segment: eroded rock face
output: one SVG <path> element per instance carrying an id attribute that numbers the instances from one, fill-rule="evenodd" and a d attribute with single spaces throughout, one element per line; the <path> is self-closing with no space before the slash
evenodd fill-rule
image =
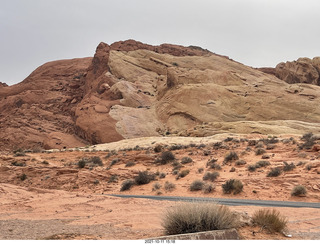
<path id="1" fill-rule="evenodd" d="M 261 71 L 274 75 L 280 79 L 285 81 L 290 84 L 299 83 L 304 83 L 316 85 L 320 85 L 320 57 L 316 57 L 312 59 L 306 58 L 299 58 L 298 60 L 290 62 L 284 62 L 280 63 L 274 68 L 260 68 Z"/>
<path id="2" fill-rule="evenodd" d="M 29 148 L 36 147 L 53 148 L 74 147 L 90 144 L 113 142 L 126 138 L 175 135 L 184 136 L 207 136 L 226 132 L 239 133 L 256 133 L 267 134 L 319 132 L 320 110 L 319 105 L 320 88 L 305 84 L 289 84 L 273 76 L 197 47 L 185 47 L 167 44 L 153 46 L 129 40 L 112 44 L 100 43 L 93 58 L 89 58 L 57 61 L 48 63 L 38 68 L 20 84 L 0 88 L 0 148 L 9 148 L 18 147 Z M 311 76 L 314 82 L 318 79 L 317 73 L 319 68 L 320 60 L 316 58 L 311 60 L 300 59 L 299 63 L 299 81 L 310 79 L 304 74 L 304 70 L 314 70 Z M 283 70 L 294 70 L 293 66 L 284 64 Z M 284 77 L 290 77 L 288 71 Z"/>
<path id="3" fill-rule="evenodd" d="M 0 88 L 2 87 L 6 87 L 9 86 L 5 83 L 0 82 Z"/>

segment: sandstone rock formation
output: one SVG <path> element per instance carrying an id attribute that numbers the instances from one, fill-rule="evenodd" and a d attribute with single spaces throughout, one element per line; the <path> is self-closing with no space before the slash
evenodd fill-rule
<path id="1" fill-rule="evenodd" d="M 128 138 L 155 136 L 205 136 L 228 132 L 243 133 L 279 134 L 284 133 L 299 134 L 309 131 L 319 134 L 320 108 L 316 105 L 319 103 L 320 87 L 307 84 L 289 84 L 273 76 L 231 60 L 224 56 L 217 55 L 198 47 L 185 47 L 167 44 L 153 46 L 129 40 L 112 44 L 100 43 L 93 58 L 88 58 L 50 62 L 40 67 L 18 85 L 0 88 L 0 127 L 2 135 L 0 143 L 0 147 L 16 145 L 29 148 L 36 146 L 47 148 L 75 147 L 87 144 L 105 143 Z"/>
<path id="2" fill-rule="evenodd" d="M 9 86 L 5 83 L 0 82 L 0 88 L 3 87 Z"/>
<path id="3" fill-rule="evenodd" d="M 260 70 L 267 73 L 274 75 L 280 79 L 285 81 L 290 84 L 297 83 L 304 83 L 316 85 L 320 85 L 320 57 L 316 57 L 312 59 L 306 58 L 299 58 L 298 60 L 290 62 L 285 62 L 280 63 L 274 68 L 261 68 Z"/>

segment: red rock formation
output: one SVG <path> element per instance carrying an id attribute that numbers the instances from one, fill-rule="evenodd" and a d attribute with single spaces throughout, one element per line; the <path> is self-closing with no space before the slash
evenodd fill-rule
<path id="1" fill-rule="evenodd" d="M 2 87 L 6 87 L 9 86 L 5 83 L 0 82 L 0 88 Z"/>

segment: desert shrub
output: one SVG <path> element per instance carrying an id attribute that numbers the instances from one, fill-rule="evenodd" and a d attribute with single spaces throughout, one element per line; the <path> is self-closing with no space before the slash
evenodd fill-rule
<path id="1" fill-rule="evenodd" d="M 114 159 L 110 162 L 109 168 L 110 167 L 114 165 L 120 161 L 119 158 L 116 158 Z"/>
<path id="2" fill-rule="evenodd" d="M 163 227 L 166 235 L 170 235 L 190 233 L 206 231 L 228 229 L 233 228 L 238 226 L 238 223 L 234 217 L 234 214 L 230 211 L 228 207 L 220 205 L 213 203 L 184 203 L 168 208 L 162 222 Z"/>
<path id="3" fill-rule="evenodd" d="M 20 180 L 23 181 L 27 179 L 27 175 L 25 174 L 23 174 L 19 176 Z"/>
<path id="4" fill-rule="evenodd" d="M 212 169 L 221 170 L 221 168 L 220 164 L 216 163 L 217 161 L 217 159 L 211 159 L 207 162 L 206 166 Z"/>
<path id="5" fill-rule="evenodd" d="M 255 150 L 255 154 L 257 155 L 261 155 L 267 152 L 266 151 L 266 150 L 262 148 L 258 148 Z"/>
<path id="6" fill-rule="evenodd" d="M 174 154 L 170 151 L 165 151 L 161 153 L 160 159 L 160 163 L 162 164 L 166 164 L 174 160 L 175 158 Z"/>
<path id="7" fill-rule="evenodd" d="M 135 162 L 131 161 L 128 161 L 125 165 L 125 167 L 131 167 L 135 165 Z"/>
<path id="8" fill-rule="evenodd" d="M 161 179 L 166 177 L 166 174 L 162 172 L 162 173 L 159 174 L 159 178 Z"/>
<path id="9" fill-rule="evenodd" d="M 181 160 L 181 164 L 184 164 L 191 163 L 194 161 L 189 157 L 183 157 Z"/>
<path id="10" fill-rule="evenodd" d="M 183 149 L 185 147 L 183 145 L 177 144 L 178 145 L 174 145 L 170 146 L 169 150 L 171 150 L 171 151 Z"/>
<path id="11" fill-rule="evenodd" d="M 248 171 L 253 172 L 256 170 L 256 166 L 254 165 L 250 165 L 247 167 Z"/>
<path id="12" fill-rule="evenodd" d="M 268 161 L 263 160 L 256 162 L 255 167 L 258 168 L 265 167 L 270 165 L 270 162 Z"/>
<path id="13" fill-rule="evenodd" d="M 302 196 L 306 195 L 307 191 L 306 188 L 302 185 L 298 185 L 294 187 L 291 193 L 291 196 Z"/>
<path id="14" fill-rule="evenodd" d="M 164 187 L 165 191 L 169 191 L 169 192 L 174 190 L 176 188 L 175 184 L 168 181 L 166 181 L 164 185 Z"/>
<path id="15" fill-rule="evenodd" d="M 91 162 L 96 165 L 102 166 L 103 164 L 103 163 L 100 157 L 96 156 L 95 156 L 91 158 Z"/>
<path id="16" fill-rule="evenodd" d="M 161 184 L 157 182 L 153 184 L 152 192 L 153 191 L 155 191 L 160 189 L 161 188 Z"/>
<path id="17" fill-rule="evenodd" d="M 267 150 L 271 150 L 275 148 L 277 146 L 274 144 L 267 144 L 266 148 Z"/>
<path id="18" fill-rule="evenodd" d="M 235 172 L 237 170 L 233 167 L 232 167 L 229 172 Z"/>
<path id="19" fill-rule="evenodd" d="M 203 192 L 206 194 L 213 192 L 215 190 L 215 186 L 212 184 L 205 184 L 203 187 Z"/>
<path id="20" fill-rule="evenodd" d="M 163 147 L 163 146 L 159 144 L 154 147 L 154 152 L 158 153 L 162 151 Z"/>
<path id="21" fill-rule="evenodd" d="M 225 184 L 222 184 L 222 188 L 224 193 L 226 194 L 230 194 L 232 191 L 234 195 L 239 193 L 242 192 L 243 188 L 243 185 L 241 181 L 236 179 L 231 179 L 227 181 L 226 180 Z"/>
<path id="22" fill-rule="evenodd" d="M 232 151 L 230 152 L 225 156 L 224 161 L 225 163 L 231 161 L 236 160 L 240 159 L 239 158 L 236 152 Z"/>
<path id="23" fill-rule="evenodd" d="M 49 162 L 45 160 L 41 162 L 42 164 L 47 165 L 49 164 Z"/>
<path id="24" fill-rule="evenodd" d="M 244 160 L 237 160 L 235 163 L 235 165 L 240 166 L 241 165 L 245 165 L 247 162 Z"/>
<path id="25" fill-rule="evenodd" d="M 296 166 L 295 167 L 294 163 L 288 164 L 287 162 L 283 162 L 284 164 L 283 171 L 289 171 L 293 170 Z"/>
<path id="26" fill-rule="evenodd" d="M 111 175 L 108 181 L 108 183 L 118 182 L 118 176 L 116 175 Z"/>
<path id="27" fill-rule="evenodd" d="M 281 216 L 280 212 L 274 209 L 272 211 L 268 209 L 262 209 L 264 210 L 259 210 L 254 213 L 252 219 L 253 223 L 259 226 L 262 228 L 269 230 L 271 232 L 280 232 L 280 233 L 284 231 L 287 225 L 287 220 L 285 217 Z"/>
<path id="28" fill-rule="evenodd" d="M 147 184 L 151 181 L 155 179 L 155 175 L 153 174 L 149 174 L 149 172 L 147 171 L 139 171 L 138 176 L 134 177 L 136 178 L 134 179 L 136 184 L 139 185 Z"/>
<path id="29" fill-rule="evenodd" d="M 311 133 L 308 133 L 304 134 L 301 138 L 302 141 L 304 141 L 304 143 L 300 145 L 299 146 L 300 149 L 311 149 L 315 143 L 316 136 L 315 138 L 313 135 L 313 133 L 309 132 Z"/>
<path id="30" fill-rule="evenodd" d="M 203 189 L 203 186 L 206 184 L 202 181 L 200 180 L 196 180 L 192 182 L 189 188 L 191 192 L 192 191 L 198 191 Z"/>
<path id="31" fill-rule="evenodd" d="M 27 165 L 23 162 L 19 162 L 15 161 L 10 164 L 13 166 L 23 167 Z"/>
<path id="32" fill-rule="evenodd" d="M 255 146 L 257 148 L 263 148 L 264 146 L 264 145 L 263 141 L 259 141 Z"/>
<path id="33" fill-rule="evenodd" d="M 204 168 L 198 168 L 198 173 L 202 173 L 204 170 Z"/>
<path id="34" fill-rule="evenodd" d="M 276 177 L 280 175 L 281 174 L 281 170 L 278 168 L 272 168 L 274 169 L 270 169 L 272 170 L 268 172 L 267 177 Z"/>
<path id="35" fill-rule="evenodd" d="M 129 180 L 125 180 L 122 184 L 120 191 L 125 191 L 131 189 L 131 187 L 135 185 L 135 181 L 134 181 L 130 179 Z"/>
<path id="36" fill-rule="evenodd" d="M 206 172 L 203 177 L 203 180 L 206 180 L 213 181 L 220 175 L 219 172 Z"/>
<path id="37" fill-rule="evenodd" d="M 182 178 L 188 175 L 190 171 L 191 170 L 184 170 L 180 172 L 179 173 L 176 178 L 177 179 Z"/>
<path id="38" fill-rule="evenodd" d="M 264 159 L 270 159 L 270 155 L 266 154 L 263 154 L 261 158 Z"/>
<path id="39" fill-rule="evenodd" d="M 257 143 L 257 141 L 255 140 L 249 140 L 248 142 L 248 146 L 255 146 Z"/>
<path id="40" fill-rule="evenodd" d="M 84 168 L 87 163 L 87 160 L 83 158 L 84 159 L 79 160 L 78 163 L 77 162 L 79 168 Z"/>

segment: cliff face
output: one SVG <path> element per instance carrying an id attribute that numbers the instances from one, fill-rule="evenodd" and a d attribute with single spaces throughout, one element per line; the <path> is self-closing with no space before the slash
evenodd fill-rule
<path id="1" fill-rule="evenodd" d="M 0 143 L 1 148 L 23 147 L 28 148 L 36 147 L 53 148 L 72 147 L 116 141 L 126 138 L 173 135 L 188 136 L 204 136 L 227 132 L 238 133 L 257 133 L 266 134 L 320 132 L 318 122 L 320 118 L 319 101 L 320 87 L 306 84 L 289 84 L 273 76 L 230 60 L 226 57 L 217 55 L 198 47 L 185 47 L 168 44 L 153 46 L 130 40 L 112 44 L 100 43 L 93 58 L 66 60 L 51 62 L 40 67 L 22 82 L 14 86 L 0 88 L 0 127 L 2 135 Z"/>
<path id="2" fill-rule="evenodd" d="M 304 83 L 316 85 L 320 86 L 320 57 L 316 57 L 312 59 L 306 58 L 299 58 L 298 60 L 290 62 L 284 62 L 280 63 L 274 68 L 261 68 L 260 70 L 267 73 L 274 75 L 280 79 L 285 81 L 290 84 L 299 83 Z"/>

